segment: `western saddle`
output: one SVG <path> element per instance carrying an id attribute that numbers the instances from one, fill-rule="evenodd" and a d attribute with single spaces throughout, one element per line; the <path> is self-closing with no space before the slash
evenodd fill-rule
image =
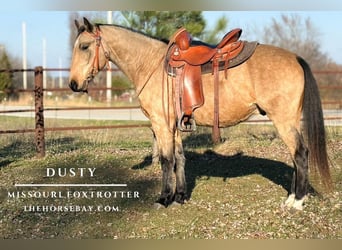
<path id="1" fill-rule="evenodd" d="M 184 27 L 174 33 L 170 40 L 167 52 L 165 63 L 166 70 L 170 76 L 172 76 L 174 88 L 175 106 L 177 118 L 177 128 L 181 131 L 186 131 L 188 132 L 196 130 L 196 123 L 192 112 L 197 108 L 201 107 L 204 103 L 204 98 L 202 86 L 202 73 L 208 73 L 206 69 L 210 69 L 214 77 L 214 104 L 213 137 L 214 143 L 220 139 L 219 122 L 219 71 L 224 70 L 225 77 L 227 78 L 227 72 L 228 68 L 233 67 L 230 64 L 234 58 L 238 56 L 244 48 L 245 42 L 239 40 L 242 30 L 240 29 L 235 29 L 227 33 L 219 43 L 215 46 L 209 45 L 200 41 L 193 41 L 190 35 Z"/>

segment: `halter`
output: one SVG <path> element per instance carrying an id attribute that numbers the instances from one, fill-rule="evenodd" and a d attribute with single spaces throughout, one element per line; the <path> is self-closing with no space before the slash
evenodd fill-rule
<path id="1" fill-rule="evenodd" d="M 96 45 L 95 50 L 95 55 L 94 59 L 92 63 L 92 68 L 89 75 L 90 77 L 94 77 L 101 69 L 100 68 L 99 55 L 99 51 L 100 47 L 101 47 L 105 55 L 107 68 L 109 68 L 109 61 L 110 57 L 109 56 L 109 52 L 105 51 L 102 41 L 101 32 L 99 28 L 99 27 L 96 26 L 96 28 L 95 33 L 90 33 L 88 32 L 91 36 L 95 38 Z"/>

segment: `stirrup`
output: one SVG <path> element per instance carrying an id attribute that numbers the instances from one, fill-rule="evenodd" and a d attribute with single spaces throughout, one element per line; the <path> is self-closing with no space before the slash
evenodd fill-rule
<path id="1" fill-rule="evenodd" d="M 183 114 L 179 120 L 177 122 L 177 126 L 180 131 L 185 132 L 193 132 L 197 130 L 195 119 L 194 120 L 193 115 L 189 116 L 190 115 L 184 115 L 184 112 Z"/>

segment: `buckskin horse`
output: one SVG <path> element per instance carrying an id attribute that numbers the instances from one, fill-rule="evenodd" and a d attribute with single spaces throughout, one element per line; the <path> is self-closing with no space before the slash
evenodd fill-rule
<path id="1" fill-rule="evenodd" d="M 294 166 L 293 178 L 288 198 L 283 205 L 288 208 L 303 209 L 303 203 L 307 193 L 309 167 L 319 172 L 323 184 L 327 187 L 332 187 L 326 148 L 325 133 L 321 102 L 317 85 L 309 66 L 301 57 L 284 49 L 269 45 L 259 44 L 249 59 L 237 66 L 229 69 L 227 78 L 221 77 L 219 81 L 219 127 L 225 127 L 235 125 L 245 120 L 255 112 L 266 114 L 272 121 L 282 139 L 289 149 Z M 162 183 L 160 196 L 156 204 L 166 207 L 174 203 L 183 204 L 187 197 L 184 166 L 185 158 L 182 144 L 181 133 L 177 127 L 173 84 L 169 84 L 164 62 L 168 46 L 167 42 L 143 34 L 128 28 L 115 25 L 92 24 L 85 17 L 82 25 L 75 21 L 78 31 L 78 35 L 74 45 L 71 65 L 69 87 L 76 92 L 87 92 L 88 86 L 98 72 L 104 68 L 109 60 L 117 65 L 124 74 L 135 84 L 137 94 L 142 110 L 150 120 L 152 128 L 159 151 L 159 155 L 162 169 Z M 213 100 L 214 96 L 213 75 L 208 73 L 202 75 L 204 102 L 203 106 L 194 111 L 194 117 L 198 125 L 213 126 L 214 106 Z M 174 174 L 176 180 L 174 188 L 173 182 Z M 303 120 L 301 127 L 301 116 Z"/>

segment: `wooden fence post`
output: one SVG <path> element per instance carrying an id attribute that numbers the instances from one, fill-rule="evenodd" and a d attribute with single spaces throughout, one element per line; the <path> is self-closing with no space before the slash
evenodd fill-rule
<path id="1" fill-rule="evenodd" d="M 37 157 L 41 158 L 45 156 L 45 147 L 44 126 L 44 117 L 43 96 L 43 68 L 41 67 L 35 67 L 34 73 L 35 75 L 35 91 L 34 89 L 35 97 L 35 137 L 36 153 Z"/>

